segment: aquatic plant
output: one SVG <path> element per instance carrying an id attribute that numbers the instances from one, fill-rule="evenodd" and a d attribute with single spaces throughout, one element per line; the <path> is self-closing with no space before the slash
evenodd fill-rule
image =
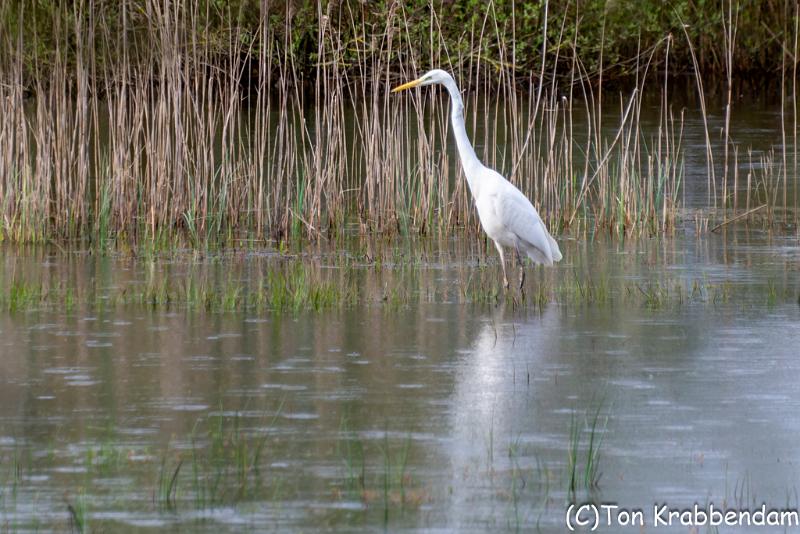
<path id="1" fill-rule="evenodd" d="M 81 489 L 75 498 L 75 502 L 66 502 L 66 507 L 69 514 L 70 522 L 70 530 L 82 534 L 88 531 L 88 506 L 87 497 L 85 491 Z"/>
<path id="2" fill-rule="evenodd" d="M 340 428 L 340 438 L 337 443 L 336 450 L 342 461 L 344 469 L 344 478 L 335 491 L 335 495 L 341 495 L 342 488 L 349 498 L 359 500 L 368 505 L 379 500 L 382 507 L 384 525 L 389 522 L 391 510 L 397 505 L 401 508 L 418 505 L 428 497 L 423 489 L 413 487 L 411 477 L 407 472 L 411 448 L 411 436 L 407 435 L 398 451 L 393 449 L 388 433 L 384 433 L 383 443 L 375 445 L 379 459 L 376 466 L 374 460 L 369 460 L 369 445 L 354 432 L 349 429 L 349 420 L 346 414 L 341 417 Z"/>
<path id="3" fill-rule="evenodd" d="M 608 416 L 601 417 L 602 403 L 599 403 L 588 421 L 578 419 L 573 410 L 570 420 L 567 471 L 567 492 L 570 500 L 574 502 L 578 497 L 578 491 L 584 491 L 590 494 L 598 489 L 602 473 L 599 466 L 600 452 L 608 420 Z M 581 454 L 585 458 L 581 461 Z"/>
<path id="4" fill-rule="evenodd" d="M 304 256 L 266 258 L 257 261 L 259 269 L 253 270 L 249 262 L 220 257 L 208 261 L 225 263 L 225 269 L 204 267 L 192 259 L 178 270 L 171 269 L 172 261 L 150 260 L 134 268 L 142 275 L 131 278 L 125 275 L 99 287 L 94 280 L 65 280 L 59 275 L 43 271 L 38 274 L 20 272 L 0 281 L 0 309 L 11 314 L 38 310 L 58 310 L 71 313 L 131 308 L 196 312 L 295 314 L 307 311 L 317 312 L 361 306 L 381 306 L 388 314 L 421 303 L 455 302 L 490 308 L 502 303 L 516 310 L 533 309 L 542 310 L 552 303 L 568 306 L 640 306 L 654 312 L 696 304 L 717 306 L 729 303 L 734 296 L 765 298 L 770 305 L 796 300 L 792 287 L 774 278 L 767 279 L 760 285 L 737 286 L 729 280 L 684 279 L 665 275 L 634 280 L 614 280 L 601 276 L 585 276 L 577 270 L 534 271 L 523 291 L 504 294 L 499 283 L 500 268 L 495 262 L 477 266 L 453 264 L 454 273 L 441 283 L 439 266 L 422 264 L 419 258 L 403 258 L 360 265 L 336 254 L 312 259 Z"/>
<path id="5" fill-rule="evenodd" d="M 174 468 L 168 466 L 166 455 L 161 461 L 156 489 L 154 492 L 153 500 L 161 507 L 170 510 L 174 509 L 176 505 L 176 497 L 178 486 L 178 478 L 184 461 L 180 458 L 175 464 Z"/>
<path id="6" fill-rule="evenodd" d="M 344 485 L 345 490 L 353 496 L 362 494 L 366 487 L 366 466 L 363 441 L 357 438 L 358 437 L 348 430 L 348 419 L 346 413 L 341 419 L 339 432 L 342 438 L 337 441 L 337 453 L 342 459 L 345 468 Z"/>
<path id="7" fill-rule="evenodd" d="M 241 429 L 241 418 L 238 413 L 229 417 L 222 414 L 208 418 L 206 437 L 208 443 L 202 446 L 198 442 L 197 432 L 200 421 L 196 424 L 191 437 L 191 480 L 195 506 L 199 509 L 255 498 L 263 488 L 263 474 L 261 463 L 268 434 L 263 433 L 259 436 L 248 435 Z M 267 427 L 273 426 L 280 411 L 280 406 Z"/>
<path id="8" fill-rule="evenodd" d="M 114 442 L 113 437 L 108 437 L 100 442 L 97 446 L 87 446 L 85 453 L 85 464 L 89 473 L 95 472 L 101 475 L 108 475 L 117 471 L 123 464 L 125 460 L 125 449 L 119 446 Z"/>
<path id="9" fill-rule="evenodd" d="M 198 510 L 239 503 L 260 497 L 264 488 L 262 461 L 268 434 L 257 436 L 246 434 L 241 427 L 241 416 L 237 413 L 229 417 L 222 413 L 198 419 L 189 437 L 190 451 L 178 455 L 172 460 L 173 453 L 167 451 L 162 455 L 153 494 L 153 502 L 165 510 L 175 510 L 186 494 Z M 277 414 L 272 417 L 271 426 L 275 421 Z M 204 427 L 206 432 L 199 433 Z"/>

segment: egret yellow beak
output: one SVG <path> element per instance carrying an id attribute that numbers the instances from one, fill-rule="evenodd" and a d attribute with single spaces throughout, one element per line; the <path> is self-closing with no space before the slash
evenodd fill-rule
<path id="1" fill-rule="evenodd" d="M 422 83 L 422 79 L 421 78 L 406 83 L 396 87 L 391 90 L 392 93 L 396 93 L 401 91 L 415 87 Z"/>

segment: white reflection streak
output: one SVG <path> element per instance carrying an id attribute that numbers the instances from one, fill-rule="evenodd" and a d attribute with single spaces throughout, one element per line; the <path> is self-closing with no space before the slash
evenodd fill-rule
<path id="1" fill-rule="evenodd" d="M 520 318 L 499 308 L 478 333 L 471 351 L 463 356 L 455 380 L 451 411 L 451 436 L 446 453 L 450 460 L 452 485 L 447 514 L 449 527 L 481 524 L 486 521 L 505 521 L 507 511 L 504 505 L 508 503 L 505 473 L 509 467 L 509 447 L 525 428 L 528 433 L 535 424 L 530 420 L 533 416 L 530 403 L 534 393 L 534 383 L 528 383 L 528 372 L 532 379 L 539 367 L 557 351 L 560 328 L 560 316 L 556 307 L 550 307 L 542 314 Z"/>

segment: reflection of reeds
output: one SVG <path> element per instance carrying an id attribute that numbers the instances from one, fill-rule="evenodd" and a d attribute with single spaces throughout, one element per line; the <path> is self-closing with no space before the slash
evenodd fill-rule
<path id="1" fill-rule="evenodd" d="M 380 497 L 384 523 L 388 523 L 390 513 L 394 507 L 405 508 L 409 506 L 417 506 L 428 497 L 424 490 L 408 487 L 412 477 L 407 473 L 411 443 L 411 436 L 407 436 L 398 450 L 392 450 L 388 433 L 384 434 L 383 444 L 376 445 L 380 453 L 380 466 L 373 466 L 374 462 L 368 461 L 368 449 L 367 442 L 350 429 L 347 416 L 343 416 L 340 425 L 341 438 L 337 444 L 337 452 L 342 458 L 345 470 L 341 488 L 337 487 L 334 494 L 338 499 L 347 496 L 352 500 L 359 499 L 366 505 L 370 505 Z"/>
<path id="2" fill-rule="evenodd" d="M 94 0 L 62 4 L 53 20 L 74 20 L 70 27 L 54 24 L 54 39 L 59 45 L 51 62 L 37 64 L 33 73 L 24 72 L 22 30 L 2 29 L 0 59 L 0 237 L 16 241 L 86 238 L 102 248 L 109 239 L 170 244 L 179 235 L 198 247 L 218 240 L 311 237 L 335 232 L 354 219 L 365 229 L 383 232 L 446 232 L 457 225 L 477 229 L 474 211 L 456 160 L 444 147 L 448 144 L 447 103 L 437 91 L 416 92 L 407 98 L 387 98 L 387 88 L 398 81 L 398 72 L 410 78 L 429 66 L 448 67 L 467 88 L 467 121 L 482 160 L 506 173 L 532 200 L 549 224 L 558 229 L 592 226 L 618 235 L 668 231 L 674 225 L 683 177 L 682 114 L 675 115 L 667 99 L 668 79 L 649 74 L 654 59 L 665 64 L 674 45 L 671 35 L 643 54 L 634 92 L 619 97 L 618 112 L 609 115 L 602 86 L 602 46 L 599 80 L 591 77 L 573 51 L 576 43 L 542 41 L 541 70 L 531 74 L 527 100 L 519 91 L 513 43 L 505 42 L 490 8 L 481 26 L 470 28 L 468 42 L 452 56 L 443 45 L 423 61 L 414 55 L 401 4 L 394 3 L 382 27 L 368 26 L 348 6 L 318 5 L 316 63 L 311 80 L 301 78 L 293 52 L 297 30 L 287 12 L 282 31 L 264 22 L 255 34 L 229 27 L 221 53 L 211 39 L 200 41 L 208 23 L 203 1 L 189 0 L 128 2 L 113 10 Z M 641 108 L 652 85 L 662 96 L 657 130 L 650 135 L 642 129 Z M 729 70 L 722 184 L 723 206 L 727 205 L 731 96 Z M 561 87 L 544 66 L 571 63 L 572 78 Z M 727 25 L 727 58 L 733 57 L 735 14 L 729 1 Z M 709 197 L 717 198 L 709 134 Z M 781 175 L 784 207 L 788 205 L 786 148 Z M 353 40 L 344 44 L 335 21 L 346 26 Z M 436 21 L 443 15 L 432 8 L 431 43 L 436 39 Z M 586 135 L 574 132 L 578 120 L 589 125 Z M 780 201 L 773 190 L 767 191 L 770 203 Z M 560 27 L 581 23 L 564 17 Z M 796 90 L 792 81 L 792 103 L 796 116 Z M 705 117 L 702 83 L 696 72 Z M 25 98 L 30 88 L 36 99 Z"/>
<path id="3" fill-rule="evenodd" d="M 266 432 L 259 436 L 250 436 L 243 430 L 241 416 L 237 413 L 231 417 L 221 414 L 206 421 L 207 430 L 206 443 L 199 444 L 196 432 L 200 426 L 200 420 L 196 424 L 191 437 L 191 456 L 190 461 L 192 488 L 196 508 L 201 509 L 254 498 L 264 489 L 264 476 L 262 463 L 267 437 Z M 177 465 L 164 494 L 166 505 L 170 504 L 170 492 L 177 482 L 182 459 Z M 282 402 L 266 428 L 272 428 L 282 408 Z"/>
<path id="4" fill-rule="evenodd" d="M 497 264 L 475 268 L 455 257 L 449 268 L 457 272 L 447 276 L 435 265 L 422 263 L 418 257 L 397 255 L 367 264 L 355 265 L 347 254 L 314 260 L 306 258 L 249 258 L 245 261 L 222 259 L 218 266 L 190 265 L 185 269 L 171 270 L 169 263 L 147 262 L 147 268 L 120 269 L 109 267 L 110 276 L 84 278 L 68 269 L 13 273 L 6 278 L 0 275 L 0 311 L 18 313 L 34 310 L 57 310 L 71 314 L 94 313 L 103 310 L 149 310 L 198 312 L 296 314 L 307 311 L 322 312 L 359 307 L 379 306 L 386 310 L 395 310 L 426 303 L 444 302 L 493 307 L 503 300 L 516 308 L 542 310 L 553 302 L 569 308 L 599 306 L 610 309 L 620 306 L 635 306 L 654 311 L 674 310 L 694 303 L 712 306 L 729 301 L 733 293 L 729 282 L 718 283 L 674 277 L 665 272 L 642 279 L 617 279 L 604 272 L 583 272 L 579 265 L 570 272 L 558 269 L 539 271 L 524 294 L 503 293 L 499 285 L 500 268 Z M 795 301 L 796 294 L 791 284 L 781 283 L 779 277 L 737 288 L 736 297 L 760 299 L 766 291 L 770 303 Z M 585 262 L 576 254 L 578 264 Z"/>

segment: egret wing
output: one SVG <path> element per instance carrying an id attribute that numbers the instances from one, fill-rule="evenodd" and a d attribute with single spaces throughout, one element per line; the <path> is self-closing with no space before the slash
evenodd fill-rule
<path id="1" fill-rule="evenodd" d="M 552 265 L 553 261 L 558 261 L 562 258 L 558 245 L 549 233 L 538 213 L 528 199 L 509 182 L 509 186 L 498 198 L 497 212 L 503 224 L 508 232 L 516 236 L 519 243 L 520 252 L 525 252 L 534 262 Z"/>

